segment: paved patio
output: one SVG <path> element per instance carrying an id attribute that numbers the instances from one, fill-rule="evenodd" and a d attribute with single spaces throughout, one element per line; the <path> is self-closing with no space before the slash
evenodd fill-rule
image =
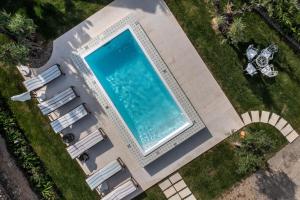
<path id="1" fill-rule="evenodd" d="M 47 96 L 50 97 L 72 85 L 80 97 L 58 110 L 57 115 L 64 114 L 84 101 L 91 114 L 64 131 L 64 133 L 73 132 L 76 136 L 76 140 L 83 137 L 92 131 L 100 127 L 104 129 L 109 138 L 93 147 L 88 151 L 90 158 L 86 164 L 80 164 L 87 175 L 93 171 L 101 168 L 114 159 L 120 157 L 127 166 L 127 170 L 115 176 L 109 180 L 108 184 L 111 188 L 131 175 L 139 184 L 141 189 L 127 198 L 129 199 L 157 183 L 224 139 L 234 130 L 240 129 L 243 125 L 242 121 L 219 86 L 166 5 L 162 0 L 141 1 L 137 0 L 116 0 L 54 41 L 52 55 L 47 64 L 34 73 L 42 71 L 53 64 L 58 63 L 62 65 L 62 69 L 66 74 L 53 82 L 46 87 Z M 83 45 L 129 14 L 135 16 L 151 40 L 187 97 L 192 104 L 206 126 L 206 128 L 144 168 L 140 166 L 121 139 L 117 129 L 108 118 L 104 108 L 100 106 L 91 89 L 86 85 L 71 59 L 71 54 Z"/>

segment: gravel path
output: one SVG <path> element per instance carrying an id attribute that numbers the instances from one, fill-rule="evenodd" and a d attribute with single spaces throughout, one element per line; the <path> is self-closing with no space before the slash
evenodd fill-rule
<path id="1" fill-rule="evenodd" d="M 32 191 L 26 178 L 20 170 L 16 165 L 14 160 L 10 155 L 7 150 L 6 145 L 4 140 L 0 135 L 0 200 L 7 200 L 11 199 L 16 200 L 38 200 L 38 198 L 36 194 Z"/>

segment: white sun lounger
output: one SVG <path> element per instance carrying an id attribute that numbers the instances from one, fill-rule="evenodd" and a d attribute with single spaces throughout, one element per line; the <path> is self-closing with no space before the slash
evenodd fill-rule
<path id="1" fill-rule="evenodd" d="M 94 145 L 98 143 L 104 139 L 102 132 L 102 129 L 99 129 L 91 133 L 85 137 L 81 140 L 80 140 L 76 143 L 68 147 L 67 150 L 71 157 L 73 159 L 79 156 L 87 150 L 94 146 Z"/>
<path id="2" fill-rule="evenodd" d="M 120 200 L 124 198 L 132 193 L 137 190 L 137 185 L 134 180 L 130 179 L 122 183 L 109 193 L 102 198 L 100 199 L 103 200 Z"/>
<path id="3" fill-rule="evenodd" d="M 122 160 L 118 159 L 111 162 L 101 169 L 97 171 L 85 180 L 91 189 L 92 190 L 93 190 L 98 186 L 111 177 L 117 173 L 122 170 L 123 166 Z"/>
<path id="4" fill-rule="evenodd" d="M 70 112 L 55 120 L 50 123 L 55 133 L 57 133 L 70 126 L 87 115 L 88 113 L 86 109 L 83 104 L 70 111 Z"/>
<path id="5" fill-rule="evenodd" d="M 74 88 L 69 88 L 65 90 L 56 95 L 48 100 L 45 101 L 39 104 L 38 105 L 38 106 L 43 114 L 44 115 L 46 115 L 54 111 L 60 107 L 71 101 L 77 97 L 73 89 Z"/>
<path id="6" fill-rule="evenodd" d="M 53 80 L 59 77 L 62 73 L 59 67 L 61 67 L 57 64 L 52 66 L 37 76 L 34 77 L 28 80 L 25 80 L 23 83 L 27 90 L 30 92 L 40 88 L 47 84 Z"/>

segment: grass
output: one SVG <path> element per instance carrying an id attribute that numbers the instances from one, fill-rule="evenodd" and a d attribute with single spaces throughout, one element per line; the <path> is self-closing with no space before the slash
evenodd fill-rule
<path id="1" fill-rule="evenodd" d="M 276 112 L 286 118 L 296 130 L 300 131 L 300 83 L 300 70 L 299 66 L 300 56 L 294 53 L 275 31 L 268 27 L 260 17 L 255 14 L 247 14 L 243 18 L 247 26 L 247 33 L 245 41 L 236 48 L 226 44 L 220 45 L 222 37 L 214 33 L 210 26 L 212 11 L 211 5 L 202 0 L 166 0 L 166 2 L 191 41 L 238 112 L 242 112 L 257 109 L 265 109 Z M 85 184 L 83 174 L 76 163 L 69 158 L 59 137 L 53 134 L 49 127 L 47 120 L 41 116 L 34 103 L 17 103 L 8 101 L 9 97 L 24 90 L 21 85 L 21 79 L 14 68 L 0 67 L 0 94 L 6 98 L 10 107 L 33 147 L 44 163 L 48 172 L 66 199 L 96 199 L 96 195 L 89 190 Z M 78 0 L 74 1 L 68 0 L 22 0 L 18 1 L 2 0 L 0 8 L 12 12 L 26 12 L 39 26 L 38 32 L 50 41 L 83 20 L 111 1 L 109 0 Z M 243 178 L 235 173 L 236 165 L 231 147 L 226 140 L 181 169 L 180 172 L 197 198 L 211 199 L 219 195 L 225 190 Z M 263 77 L 249 78 L 243 72 L 243 67 L 246 63 L 244 52 L 246 46 L 250 43 L 263 47 L 271 42 L 277 43 L 280 50 L 274 61 L 276 67 L 279 71 L 279 76 L 271 80 Z M 163 195 L 157 187 L 153 187 L 136 199 L 164 199 Z M 275 130 L 270 130 L 270 135 L 277 134 Z M 227 1 L 223 0 L 222 5 Z M 238 4 L 240 1 L 235 0 Z M 269 129 L 265 127 L 257 127 Z"/>

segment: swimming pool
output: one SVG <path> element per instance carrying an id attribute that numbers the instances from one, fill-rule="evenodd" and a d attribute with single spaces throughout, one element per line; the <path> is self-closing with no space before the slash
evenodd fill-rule
<path id="1" fill-rule="evenodd" d="M 191 121 L 161 77 L 159 73 L 148 57 L 130 29 L 126 29 L 103 45 L 83 58 L 94 74 L 107 97 L 132 135 L 133 138 L 141 149 L 143 154 L 146 155 L 154 150 L 192 125 Z"/>

